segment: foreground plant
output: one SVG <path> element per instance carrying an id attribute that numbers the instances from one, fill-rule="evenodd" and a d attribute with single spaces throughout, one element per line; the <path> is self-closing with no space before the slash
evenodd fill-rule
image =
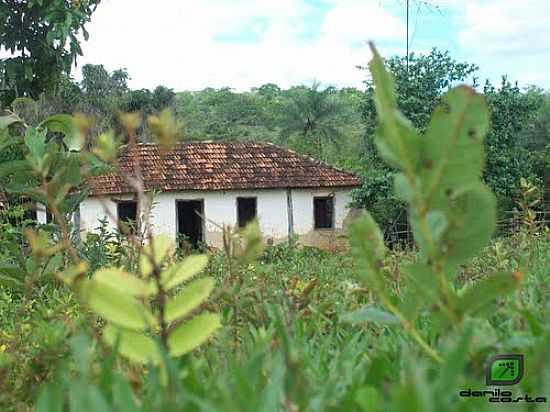
<path id="1" fill-rule="evenodd" d="M 376 49 L 371 45 L 374 56 L 370 66 L 376 88 L 375 100 L 379 121 L 375 143 L 382 158 L 398 171 L 393 179 L 396 195 L 408 204 L 411 228 L 419 251 L 418 262 L 400 267 L 407 280 L 408 287 L 402 300 L 398 302 L 390 295 L 383 269 L 383 263 L 386 252 L 381 231 L 368 212 L 351 230 L 350 235 L 354 257 L 361 270 L 361 277 L 370 290 L 375 292 L 383 307 L 368 306 L 346 316 L 350 321 L 371 321 L 400 324 L 404 329 L 428 355 L 440 363 L 443 359 L 415 327 L 415 321 L 423 310 L 429 310 L 434 323 L 444 329 L 450 325 L 462 331 L 467 316 L 476 314 L 499 296 L 514 290 L 521 280 L 521 273 L 494 273 L 470 287 L 457 292 L 452 281 L 459 267 L 476 254 L 487 244 L 496 227 L 496 198 L 481 181 L 481 173 L 484 162 L 483 141 L 488 129 L 489 115 L 485 99 L 469 87 L 459 86 L 447 92 L 433 114 L 425 135 L 420 136 L 411 123 L 398 111 L 393 81 Z"/>
<path id="2" fill-rule="evenodd" d="M 104 268 L 95 272 L 91 279 L 83 279 L 81 275 L 87 271 L 87 265 L 82 263 L 59 276 L 77 291 L 79 295 L 86 305 L 108 322 L 102 332 L 104 340 L 112 346 L 118 344 L 118 352 L 134 362 L 160 364 L 162 357 L 158 344 L 172 356 L 177 357 L 187 353 L 205 341 L 220 325 L 219 314 L 205 313 L 193 317 L 189 316 L 209 297 L 215 282 L 209 277 L 194 280 L 175 296 L 170 296 L 171 292 L 201 272 L 208 263 L 207 255 L 192 255 L 179 262 L 166 265 L 175 246 L 175 242 L 164 236 L 159 236 L 143 249 L 140 258 L 140 277 L 129 273 L 121 268 Z"/>
<path id="3" fill-rule="evenodd" d="M 207 255 L 191 255 L 182 261 L 170 264 L 176 242 L 164 236 L 154 237 L 147 220 L 148 212 L 144 212 L 144 238 L 149 242 L 143 247 L 143 239 L 135 237 L 128 228 L 118 222 L 119 229 L 140 253 L 138 273 L 133 275 L 122 268 L 111 267 L 98 270 L 88 279 L 89 264 L 81 259 L 71 239 L 70 215 L 85 196 L 84 179 L 101 161 L 114 162 L 117 144 L 114 135 L 108 133 L 100 136 L 91 152 L 84 151 L 84 137 L 89 127 L 88 120 L 82 116 L 57 115 L 50 117 L 36 127 L 29 126 L 14 114 L 0 117 L 0 147 L 18 146 L 23 158 L 2 165 L 0 174 L 10 178 L 9 191 L 25 196 L 42 205 L 50 212 L 58 235 L 49 237 L 44 231 L 28 230 L 26 234 L 34 259 L 39 262 L 33 272 L 40 273 L 40 262 L 62 256 L 68 268 L 57 276 L 74 289 L 82 302 L 107 322 L 102 334 L 105 341 L 112 345 L 118 344 L 118 352 L 135 362 L 161 364 L 161 348 L 173 357 L 181 356 L 204 342 L 220 325 L 219 315 L 207 313 L 191 317 L 208 297 L 214 286 L 213 278 L 204 278 L 188 283 L 183 291 L 174 292 L 204 269 L 208 261 Z M 160 118 L 152 117 L 148 120 L 155 123 L 155 136 L 164 149 L 169 149 L 177 140 L 178 127 L 169 111 L 164 111 Z M 137 143 L 136 131 L 141 121 L 139 114 L 121 114 L 121 122 L 126 131 L 130 146 Z M 139 168 L 130 176 L 124 176 L 134 189 L 141 204 L 147 204 Z M 13 130 L 19 131 L 19 135 L 12 135 Z"/>

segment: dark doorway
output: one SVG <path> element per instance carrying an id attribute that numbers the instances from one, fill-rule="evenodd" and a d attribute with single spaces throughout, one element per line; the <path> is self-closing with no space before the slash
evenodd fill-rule
<path id="1" fill-rule="evenodd" d="M 257 203 L 256 198 L 252 197 L 237 197 L 237 209 L 238 225 L 241 229 L 244 227 L 257 216 Z"/>
<path id="2" fill-rule="evenodd" d="M 126 201 L 117 201 L 117 215 L 119 223 L 125 225 L 130 231 L 134 231 L 137 227 L 137 202 L 132 200 Z"/>
<path id="3" fill-rule="evenodd" d="M 203 242 L 203 221 L 201 216 L 203 216 L 203 200 L 184 200 L 176 202 L 177 212 L 177 234 L 180 242 L 184 239 L 188 242 L 195 248 L 199 246 L 199 242 Z"/>
<path id="4" fill-rule="evenodd" d="M 314 197 L 314 219 L 315 229 L 332 229 L 333 227 L 334 208 L 333 203 L 333 197 Z"/>

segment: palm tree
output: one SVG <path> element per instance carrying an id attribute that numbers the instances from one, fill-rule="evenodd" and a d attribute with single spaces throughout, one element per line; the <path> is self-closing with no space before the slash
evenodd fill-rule
<path id="1" fill-rule="evenodd" d="M 315 81 L 311 87 L 300 86 L 290 89 L 287 93 L 288 97 L 281 108 L 278 122 L 281 128 L 280 135 L 282 142 L 286 144 L 292 136 L 298 135 L 315 145 L 318 157 L 323 159 L 323 142 L 329 142 L 337 144 L 343 135 L 343 128 L 349 116 L 349 111 L 337 94 L 335 88 L 331 87 L 320 90 L 320 83 Z"/>

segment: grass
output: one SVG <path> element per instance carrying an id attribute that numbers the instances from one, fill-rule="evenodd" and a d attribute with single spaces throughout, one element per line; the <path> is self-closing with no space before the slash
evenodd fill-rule
<path id="1" fill-rule="evenodd" d="M 550 368 L 541 361 L 550 357 L 550 286 L 548 269 L 550 265 L 550 233 L 535 236 L 523 233 L 495 241 L 461 270 L 455 285 L 458 290 L 496 270 L 511 270 L 522 274 L 522 286 L 514 295 L 501 299 L 487 310 L 486 316 L 467 319 L 463 335 L 451 331 L 439 332 L 428 312 L 418 319 L 417 328 L 443 355 L 445 362 L 442 367 L 429 360 L 399 328 L 372 323 L 352 324 L 341 321 L 343 315 L 366 304 L 377 304 L 376 300 L 359 282 L 353 260 L 347 253 L 328 253 L 315 249 L 281 245 L 269 248 L 257 263 L 240 268 L 234 284 L 226 284 L 227 264 L 222 253 L 212 255 L 206 272 L 217 279 L 217 292 L 205 305 L 223 315 L 225 326 L 206 344 L 192 354 L 170 364 L 179 386 L 166 389 L 155 385 L 155 370 L 131 365 L 122 360 L 106 365 L 110 352 L 93 337 L 100 333 L 101 323 L 81 309 L 70 291 L 50 280 L 44 280 L 25 293 L 6 288 L 0 289 L 1 410 L 10 411 L 33 410 L 40 386 L 54 378 L 56 373 L 65 373 L 67 390 L 77 392 L 79 379 L 86 379 L 86 394 L 96 385 L 101 393 L 117 394 L 117 378 L 113 377 L 112 389 L 100 386 L 106 366 L 131 387 L 143 410 L 228 411 L 287 411 L 490 410 L 491 405 L 478 399 L 461 400 L 456 396 L 461 387 L 483 388 L 484 363 L 489 354 L 519 352 L 526 354 L 528 373 L 520 388 L 524 392 L 549 394 Z M 394 251 L 385 261 L 388 285 L 393 301 L 400 301 L 407 285 L 399 270 L 399 263 L 416 260 L 414 251 Z M 83 334 L 92 337 L 90 359 L 80 362 L 76 343 Z M 127 256 L 112 243 L 105 252 L 111 262 L 131 264 L 131 253 Z M 82 368 L 87 361 L 91 366 L 84 374 Z M 95 259 L 101 253 L 94 247 Z"/>

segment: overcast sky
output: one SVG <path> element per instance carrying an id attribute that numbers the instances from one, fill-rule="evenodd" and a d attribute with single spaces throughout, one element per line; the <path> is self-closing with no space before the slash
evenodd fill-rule
<path id="1" fill-rule="evenodd" d="M 366 41 L 373 40 L 385 56 L 405 52 L 405 0 L 103 0 L 87 26 L 91 37 L 83 46 L 84 56 L 78 59 L 79 68 L 86 63 L 103 64 L 110 70 L 125 68 L 130 72 L 132 88 L 152 88 L 161 83 L 178 91 L 227 86 L 242 90 L 273 81 L 283 87 L 311 82 L 315 79 L 327 85 L 361 87 L 365 74 L 356 69 L 356 65 L 365 65 L 370 57 Z M 550 0 L 427 0 L 436 7 L 424 6 L 425 1 L 411 0 L 410 36 L 413 52 L 427 52 L 433 47 L 449 50 L 458 59 L 478 64 L 481 68 L 480 76 L 497 82 L 502 74 L 508 74 L 510 79 L 550 89 Z"/>

